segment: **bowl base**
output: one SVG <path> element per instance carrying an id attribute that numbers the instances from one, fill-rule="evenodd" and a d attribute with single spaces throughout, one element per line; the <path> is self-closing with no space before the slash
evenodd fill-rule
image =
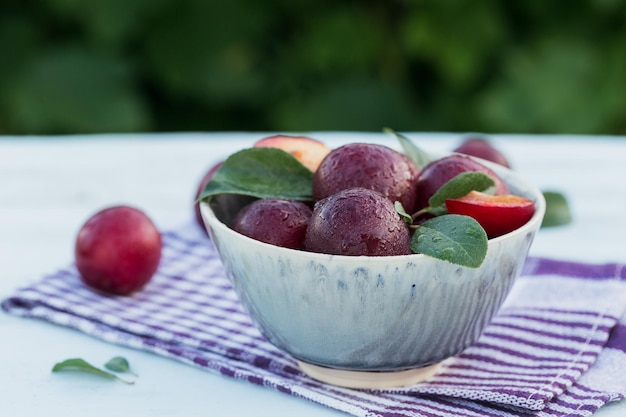
<path id="1" fill-rule="evenodd" d="M 415 384 L 423 381 L 433 376 L 442 366 L 442 362 L 440 362 L 423 367 L 413 369 L 398 371 L 357 371 L 328 368 L 299 361 L 297 361 L 299 366 L 304 373 L 316 380 L 341 387 L 361 389 L 379 389 L 399 387 Z"/>

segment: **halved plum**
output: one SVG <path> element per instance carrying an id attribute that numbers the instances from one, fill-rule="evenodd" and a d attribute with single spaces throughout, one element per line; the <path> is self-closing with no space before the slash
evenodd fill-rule
<path id="1" fill-rule="evenodd" d="M 424 167 L 417 178 L 416 185 L 416 191 L 417 195 L 414 209 L 419 210 L 428 206 L 429 200 L 437 190 L 447 182 L 463 172 L 482 172 L 488 175 L 494 180 L 496 187 L 496 194 L 501 195 L 509 194 L 508 188 L 504 181 L 491 169 L 466 155 L 454 154 L 433 161 Z"/>
<path id="2" fill-rule="evenodd" d="M 520 227 L 529 221 L 535 211 L 535 206 L 533 201 L 523 197 L 510 194 L 502 195 L 490 195 L 476 191 L 472 191 L 464 196 L 459 198 L 446 200 L 446 207 L 449 214 L 455 214 L 471 216 L 484 228 L 489 238 L 493 238 L 510 232 Z"/>
<path id="3" fill-rule="evenodd" d="M 313 172 L 315 172 L 320 163 L 331 150 L 321 141 L 304 136 L 275 135 L 261 139 L 254 144 L 254 147 L 269 147 L 281 149 L 291 154 L 305 166 Z"/>

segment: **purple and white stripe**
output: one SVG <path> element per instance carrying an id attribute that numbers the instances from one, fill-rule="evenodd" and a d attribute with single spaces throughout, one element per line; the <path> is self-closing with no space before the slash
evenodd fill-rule
<path id="1" fill-rule="evenodd" d="M 626 390 L 626 382 L 621 382 L 626 366 L 626 272 L 619 264 L 595 265 L 568 263 L 544 259 L 529 259 L 524 271 L 502 309 L 477 342 L 458 356 L 447 360 L 439 373 L 427 382 L 410 387 L 377 391 L 355 390 L 326 385 L 311 379 L 302 373 L 293 359 L 267 342 L 242 310 L 210 241 L 195 229 L 189 228 L 164 234 L 164 250 L 160 270 L 146 289 L 131 297 L 112 297 L 96 293 L 82 285 L 73 266 L 61 270 L 5 300 L 1 305 L 8 313 L 42 319 L 73 328 L 110 342 L 152 352 L 227 376 L 263 386 L 358 416 L 559 416 L 588 416 L 608 402 L 622 398 Z"/>

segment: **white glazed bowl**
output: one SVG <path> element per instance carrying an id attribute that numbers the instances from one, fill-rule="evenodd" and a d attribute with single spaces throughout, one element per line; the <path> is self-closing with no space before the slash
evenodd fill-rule
<path id="1" fill-rule="evenodd" d="M 361 387 L 379 387 L 371 382 L 358 383 L 333 380 L 329 375 L 336 370 L 356 371 L 397 372 L 428 367 L 457 354 L 476 341 L 505 299 L 526 258 L 528 251 L 545 213 L 545 201 L 541 192 L 514 172 L 500 166 L 490 165 L 508 185 L 513 193 L 535 200 L 536 212 L 528 223 L 511 233 L 489 240 L 487 255 L 481 267 L 475 269 L 463 267 L 420 254 L 386 257 L 357 257 L 330 255 L 282 248 L 251 239 L 232 230 L 215 215 L 221 211 L 214 200 L 211 205 L 201 202 L 202 216 L 215 243 L 229 278 L 244 307 L 269 341 L 301 362 L 302 369 L 314 377 L 343 385 Z M 227 212 L 219 217 L 232 217 L 232 205 Z M 394 380 L 389 385 L 405 384 Z"/>

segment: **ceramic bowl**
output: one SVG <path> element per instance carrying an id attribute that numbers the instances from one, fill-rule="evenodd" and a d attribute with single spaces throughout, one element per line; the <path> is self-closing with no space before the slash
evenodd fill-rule
<path id="1" fill-rule="evenodd" d="M 233 231 L 226 223 L 232 218 L 233 203 L 232 199 L 224 210 L 217 199 L 200 204 L 202 215 L 235 290 L 248 313 L 269 341 L 298 360 L 303 370 L 314 378 L 339 385 L 364 388 L 406 385 L 431 376 L 441 361 L 457 354 L 474 343 L 502 304 L 520 271 L 545 212 L 545 202 L 541 192 L 517 173 L 499 166 L 490 165 L 508 185 L 513 193 L 535 200 L 536 212 L 528 223 L 511 233 L 489 240 L 486 258 L 479 268 L 467 268 L 419 254 L 385 257 L 356 257 L 321 254 L 283 248 L 256 241 Z"/>

